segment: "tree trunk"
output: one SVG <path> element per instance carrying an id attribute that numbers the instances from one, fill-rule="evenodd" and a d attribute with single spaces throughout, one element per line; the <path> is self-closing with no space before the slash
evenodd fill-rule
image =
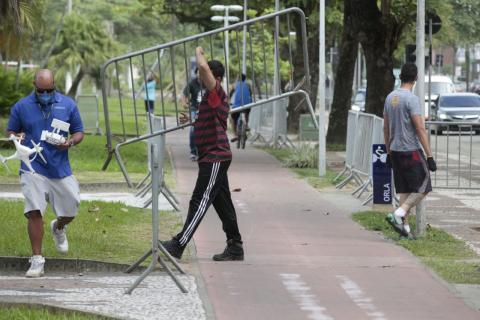
<path id="1" fill-rule="evenodd" d="M 329 125 L 327 139 L 328 143 L 344 144 L 346 140 L 346 133 L 348 113 L 351 105 L 353 78 L 358 48 L 358 32 L 354 25 L 353 12 L 351 1 L 344 1 L 344 26 L 340 48 L 338 64 L 335 79 L 335 84 L 333 100 L 329 120 Z"/>
<path id="2" fill-rule="evenodd" d="M 382 118 L 385 98 L 393 89 L 395 80 L 393 74 L 393 69 L 394 61 L 393 54 L 397 47 L 405 24 L 398 23 L 396 18 L 390 13 L 389 2 L 385 1 L 381 12 L 379 8 L 376 0 L 369 0 L 366 4 L 364 0 L 355 2 L 355 11 L 359 13 L 357 22 L 359 33 L 359 40 L 362 46 L 366 58 L 367 78 L 367 94 L 365 108 L 366 112 L 375 114 Z"/>
<path id="3" fill-rule="evenodd" d="M 65 9 L 62 15 L 61 20 L 58 25 L 55 33 L 55 37 L 53 38 L 48 50 L 40 66 L 40 70 L 46 68 L 49 59 L 52 53 L 59 36 L 60 33 L 63 28 L 64 23 L 64 19 L 68 11 L 69 5 L 69 1 L 67 1 L 65 8 Z"/>
<path id="4" fill-rule="evenodd" d="M 72 83 L 72 85 L 69 91 L 68 91 L 67 95 L 73 98 L 74 99 L 76 95 L 79 85 L 85 74 L 82 68 L 80 68 L 75 78 Z"/>
<path id="5" fill-rule="evenodd" d="M 381 47 L 370 46 L 364 49 L 364 53 L 366 58 L 367 74 L 367 92 L 365 110 L 367 113 L 371 113 L 383 118 L 384 101 L 387 95 L 393 90 L 395 81 L 393 73 L 393 55 L 388 53 L 387 48 Z"/>

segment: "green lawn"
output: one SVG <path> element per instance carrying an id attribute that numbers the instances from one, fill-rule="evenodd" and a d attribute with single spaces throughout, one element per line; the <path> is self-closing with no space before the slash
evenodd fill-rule
<path id="1" fill-rule="evenodd" d="M 120 108 L 120 99 L 112 97 L 108 99 L 108 107 L 111 132 L 116 135 L 123 136 L 124 132 L 127 136 L 132 135 L 144 134 L 147 130 L 146 114 L 143 99 L 138 99 L 134 102 L 132 98 L 122 98 L 122 108 Z M 158 116 L 175 116 L 176 114 L 175 103 L 170 100 L 164 100 L 164 111 L 158 98 L 155 104 L 154 114 Z M 104 113 L 103 104 L 100 100 L 100 126 L 105 133 L 105 118 Z M 177 108 L 179 112 L 184 112 L 185 110 L 177 102 Z M 135 117 L 135 109 L 136 111 L 137 117 Z M 122 120 L 122 111 L 123 113 L 123 123 Z"/>
<path id="2" fill-rule="evenodd" d="M 69 157 L 74 175 L 76 176 L 80 183 L 117 182 L 126 182 L 115 159 L 112 160 L 106 171 L 102 171 L 101 168 L 107 157 L 107 153 L 105 145 L 106 141 L 104 136 L 85 135 L 83 142 L 69 150 Z M 144 177 L 147 172 L 147 148 L 145 142 L 141 142 L 129 145 L 121 149 L 121 153 L 127 169 L 133 182 L 138 182 Z M 0 165 L 0 181 L 3 183 L 18 183 L 18 169 L 21 161 L 15 160 L 7 163 L 11 172 L 8 172 L 3 165 Z M 170 187 L 175 182 L 171 174 L 171 165 L 169 159 L 165 163 L 166 182 Z M 0 148 L 0 155 L 7 156 L 14 153 L 15 149 Z M 12 148 L 14 144 L 6 144 Z"/>
<path id="3" fill-rule="evenodd" d="M 381 232 L 386 237 L 395 241 L 395 243 L 404 247 L 422 260 L 427 266 L 431 268 L 440 276 L 448 282 L 466 284 L 480 284 L 480 264 L 478 255 L 466 245 L 463 241 L 456 239 L 444 231 L 430 227 L 427 230 L 426 235 L 414 240 L 408 240 L 399 236 L 390 226 L 385 220 L 385 214 L 373 211 L 357 212 L 352 215 L 353 219 L 369 230 Z M 415 217 L 413 216 L 409 219 L 412 230 L 415 230 Z"/>
<path id="4" fill-rule="evenodd" d="M 120 203 L 110 203 L 95 201 L 82 201 L 80 207 L 78 215 L 69 227 L 67 233 L 70 247 L 69 252 L 65 255 L 56 252 L 49 227 L 51 222 L 55 217 L 50 208 L 45 215 L 45 232 L 43 244 L 43 255 L 47 257 L 57 257 L 91 259 L 109 262 L 126 263 L 133 263 L 151 244 L 151 210 L 128 207 Z M 0 256 L 31 256 L 31 249 L 26 228 L 27 222 L 23 215 L 23 201 L 14 201 L 0 200 L 0 210 L 3 222 L 0 226 Z M 181 217 L 175 212 L 160 212 L 160 239 L 168 239 L 182 228 Z"/>
<path id="5" fill-rule="evenodd" d="M 110 318 L 94 315 L 79 312 L 60 309 L 56 309 L 52 307 L 48 307 L 32 305 L 23 305 L 9 304 L 11 305 L 1 304 L 0 307 L 0 320 L 92 320 L 113 319 Z"/>

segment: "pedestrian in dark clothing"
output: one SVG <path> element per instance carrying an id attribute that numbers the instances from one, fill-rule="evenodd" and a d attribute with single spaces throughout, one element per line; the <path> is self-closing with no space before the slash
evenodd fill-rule
<path id="1" fill-rule="evenodd" d="M 224 74 L 224 68 L 220 61 L 212 60 L 207 62 L 202 47 L 196 47 L 196 55 L 199 71 L 199 77 L 204 88 L 205 92 L 199 105 L 197 118 L 194 123 L 194 139 L 198 152 L 198 161 L 199 171 L 195 187 L 190 201 L 188 213 L 185 223 L 181 232 L 168 241 L 161 242 L 166 250 L 174 257 L 180 259 L 186 246 L 192 237 L 208 209 L 212 203 L 222 222 L 222 226 L 227 238 L 227 246 L 223 252 L 212 257 L 214 261 L 243 260 L 244 256 L 242 241 L 237 222 L 237 218 L 231 197 L 228 180 L 227 172 L 232 159 L 227 133 L 227 122 L 229 111 L 228 98 L 220 84 Z M 180 119 L 181 124 L 189 121 L 188 117 L 184 114 Z"/>
<path id="2" fill-rule="evenodd" d="M 202 88 L 201 83 L 198 77 L 198 67 L 195 70 L 195 78 L 191 79 L 185 88 L 184 87 L 183 94 L 181 100 L 182 105 L 189 110 L 190 115 L 192 122 L 195 121 L 198 111 L 198 106 L 202 99 Z M 194 141 L 194 126 L 191 126 L 190 129 L 189 141 L 190 151 L 190 159 L 195 162 L 198 158 L 197 150 Z"/>

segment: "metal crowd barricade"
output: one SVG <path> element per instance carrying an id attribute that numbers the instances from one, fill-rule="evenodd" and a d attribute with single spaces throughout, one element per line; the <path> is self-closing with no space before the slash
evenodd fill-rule
<path id="1" fill-rule="evenodd" d="M 355 144 L 356 130 L 359 114 L 359 112 L 355 111 L 349 111 L 347 121 L 347 129 L 346 150 L 346 154 L 345 167 L 333 180 L 334 183 L 341 177 L 347 173 L 349 175 L 337 185 L 337 188 L 341 188 L 353 179 L 356 179 L 355 173 L 352 170 L 353 166 L 353 162 L 355 150 Z"/>
<path id="2" fill-rule="evenodd" d="M 137 192 L 136 197 L 144 198 L 152 189 L 153 179 L 147 182 L 149 178 L 152 178 L 152 172 L 150 163 L 153 156 L 151 153 L 152 148 L 150 147 L 161 137 L 156 137 L 152 138 L 147 141 L 147 151 L 149 167 L 149 171 L 145 178 L 138 184 L 137 188 L 139 191 Z M 164 173 L 162 167 L 161 178 L 162 183 L 160 186 L 160 192 L 170 204 L 176 211 L 180 211 L 179 204 L 180 204 L 178 200 L 173 193 L 168 187 L 164 179 Z M 162 130 L 166 128 L 162 118 L 152 114 L 148 114 L 152 119 L 152 125 L 154 131 L 158 131 Z M 152 202 L 153 198 L 151 195 L 144 203 L 143 208 L 147 208 Z"/>
<path id="3" fill-rule="evenodd" d="M 275 106 L 273 101 L 269 102 L 265 102 L 263 106 L 254 109 L 250 112 L 249 123 L 250 128 L 253 129 L 253 135 L 250 139 L 250 142 L 253 143 L 258 140 L 259 140 L 265 144 L 265 146 L 272 145 L 275 147 L 284 146 L 293 146 L 293 143 L 289 139 L 287 135 L 287 109 L 289 101 L 289 96 L 283 96 L 276 107 L 281 110 L 276 114 L 278 118 L 276 119 L 273 118 L 274 115 L 273 110 Z M 232 114 L 236 112 L 236 110 L 232 110 Z M 273 128 L 276 122 L 276 130 Z M 277 137 L 273 134 L 275 130 Z"/>
<path id="4" fill-rule="evenodd" d="M 437 171 L 430 174 L 433 188 L 448 189 L 480 189 L 480 162 L 475 158 L 474 151 L 474 143 L 478 140 L 475 136 L 480 129 L 480 124 L 462 121 L 426 121 L 426 127 L 430 134 L 430 143 L 432 152 L 437 164 Z"/>
<path id="5" fill-rule="evenodd" d="M 163 181 L 163 167 L 165 134 L 189 127 L 194 119 L 184 124 L 180 123 L 180 108 L 177 102 L 177 92 L 181 89 L 177 84 L 177 75 L 185 75 L 184 84 L 190 81 L 188 66 L 189 54 L 197 45 L 202 45 L 209 59 L 226 60 L 226 47 L 220 53 L 214 49 L 218 44 L 223 45 L 223 38 L 219 42 L 217 37 L 223 37 L 225 32 L 235 32 L 237 38 L 245 25 L 248 41 L 247 67 L 250 71 L 252 81 L 258 87 L 266 87 L 262 95 L 268 98 L 260 100 L 253 99 L 253 103 L 231 110 L 232 113 L 254 108 L 295 95 L 303 95 L 317 129 L 318 125 L 309 97 L 310 79 L 308 60 L 306 21 L 304 13 L 298 8 L 289 8 L 222 28 L 171 42 L 111 59 L 101 69 L 103 99 L 108 155 L 103 167 L 105 170 L 114 155 L 129 186 L 133 185 L 119 150 L 126 145 L 146 141 L 158 136 L 163 138 L 149 146 L 152 157 L 152 247 L 128 270 L 132 270 L 152 254 L 153 258 L 149 267 L 126 292 L 130 294 L 153 269 L 157 261 L 165 267 L 163 260 L 157 255 L 161 250 L 171 261 L 181 271 L 158 240 L 158 197 Z M 274 34 L 279 34 L 282 29 L 288 36 L 290 32 L 290 17 L 293 13 L 299 18 L 301 31 L 297 38 L 301 37 L 301 45 L 295 48 L 303 58 L 304 77 L 301 81 L 304 85 L 302 90 L 297 87 L 292 91 L 277 95 L 271 95 L 268 89 L 270 77 L 267 71 L 267 63 L 280 60 L 279 50 L 273 50 L 274 59 L 266 54 L 266 39 L 269 32 L 266 27 L 267 22 L 275 26 Z M 135 73 L 140 73 L 145 83 L 147 79 L 147 71 L 146 64 L 156 59 L 159 61 L 157 69 L 159 86 L 160 106 L 156 106 L 154 111 L 138 106 L 135 97 Z M 253 46 L 255 40 L 263 50 L 263 74 L 255 73 Z M 165 125 L 162 130 L 155 131 L 150 113 L 157 113 Z M 166 269 L 182 291 L 187 292 L 171 271 Z M 109 99 L 109 91 L 113 88 L 117 93 L 116 99 Z M 276 22 L 286 17 L 287 27 L 283 28 Z M 241 59 L 237 40 L 237 59 Z M 228 61 L 224 64 L 226 69 L 232 68 Z M 145 132 L 145 126 L 149 133 L 140 136 L 140 132 Z M 114 146 L 114 134 L 119 142 Z M 163 49 L 164 58 L 160 59 L 160 53 Z M 273 68 L 279 68 L 279 63 L 275 63 Z M 131 84 L 131 88 L 127 89 L 125 83 Z M 287 43 L 291 49 L 290 36 Z M 276 47 L 279 39 L 274 39 Z M 276 70 L 276 74 L 280 74 L 280 70 Z M 281 81 L 277 81 L 279 87 Z"/>
<path id="6" fill-rule="evenodd" d="M 337 179 L 349 171 L 349 175 L 344 180 L 337 184 L 337 188 L 342 188 L 352 180 L 356 182 L 359 186 L 351 193 L 359 198 L 372 184 L 372 165 L 371 152 L 372 144 L 377 144 L 384 143 L 383 138 L 383 119 L 371 114 L 353 111 L 349 111 L 347 123 L 346 163 L 344 170 L 335 178 Z M 372 195 L 369 195 L 364 203 L 365 204 L 372 200 Z"/>
<path id="7" fill-rule="evenodd" d="M 82 94 L 76 96 L 77 107 L 81 115 L 84 128 L 85 132 L 89 132 L 98 135 L 102 134 L 100 127 L 99 120 L 99 106 L 98 99 L 97 95 L 91 94 Z"/>

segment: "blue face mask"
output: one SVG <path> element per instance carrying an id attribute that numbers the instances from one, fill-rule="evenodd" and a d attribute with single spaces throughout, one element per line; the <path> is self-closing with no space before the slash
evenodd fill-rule
<path id="1" fill-rule="evenodd" d="M 54 99 L 54 92 L 48 93 L 49 92 L 45 92 L 41 93 L 37 93 L 37 97 L 41 105 L 48 105 L 52 103 Z"/>

